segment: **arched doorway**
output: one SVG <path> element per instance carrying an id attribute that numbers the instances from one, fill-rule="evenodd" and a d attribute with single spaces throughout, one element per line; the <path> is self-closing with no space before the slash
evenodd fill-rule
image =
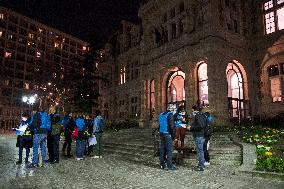
<path id="1" fill-rule="evenodd" d="M 197 72 L 198 80 L 198 84 L 197 82 L 198 88 L 198 105 L 205 107 L 209 106 L 208 91 L 208 80 L 207 69 L 207 65 L 206 63 L 202 61 L 198 66 Z"/>
<path id="2" fill-rule="evenodd" d="M 245 71 L 241 64 L 236 61 L 232 61 L 234 62 L 228 64 L 226 72 L 227 76 L 228 88 L 228 108 L 229 116 L 232 121 L 240 121 L 248 117 L 249 115 L 249 103 L 247 98 L 247 79 Z"/>
<path id="3" fill-rule="evenodd" d="M 170 73 L 167 82 L 167 108 L 168 106 L 170 110 L 174 112 L 176 111 L 179 105 L 184 105 L 185 103 L 185 87 L 184 89 L 185 74 L 183 71 L 179 70 L 178 70 Z"/>

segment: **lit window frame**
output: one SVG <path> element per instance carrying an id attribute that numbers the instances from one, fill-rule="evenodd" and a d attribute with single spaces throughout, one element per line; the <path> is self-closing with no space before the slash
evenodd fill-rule
<path id="1" fill-rule="evenodd" d="M 280 29 L 279 30 L 278 13 L 277 15 L 278 10 L 283 9 L 284 9 L 284 1 L 282 0 L 266 0 L 263 4 L 263 14 L 264 32 L 267 36 L 268 35 L 284 29 L 284 27 Z M 283 16 L 284 18 L 284 15 Z"/>
<path id="2" fill-rule="evenodd" d="M 277 63 L 279 64 L 274 64 L 267 67 L 267 75 L 269 79 L 269 87 L 270 95 L 272 103 L 278 103 L 283 101 L 283 97 L 282 99 L 283 93 L 283 88 L 282 88 L 284 80 L 283 79 L 284 72 L 283 70 L 284 64 L 282 63 Z M 276 79 L 280 81 L 279 82 L 278 90 L 274 90 L 275 88 L 271 85 L 275 85 L 275 82 L 272 82 L 276 80 Z M 273 93 L 278 94 L 280 94 L 277 96 L 273 95 Z"/>

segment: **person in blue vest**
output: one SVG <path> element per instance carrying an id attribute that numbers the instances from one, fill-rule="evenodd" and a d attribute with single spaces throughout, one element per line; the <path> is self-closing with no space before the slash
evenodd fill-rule
<path id="1" fill-rule="evenodd" d="M 103 118 L 102 118 L 100 110 L 97 110 L 96 112 L 96 116 L 93 122 L 93 135 L 95 135 L 97 142 L 97 144 L 95 146 L 95 156 L 92 157 L 94 158 L 102 158 L 102 153 L 103 149 L 102 140 L 103 131 L 104 123 Z"/>
<path id="2" fill-rule="evenodd" d="M 30 127 L 34 134 L 33 137 L 33 156 L 32 163 L 26 167 L 31 168 L 38 167 L 38 151 L 39 147 L 41 148 L 42 164 L 43 168 L 45 166 L 46 156 L 46 148 L 47 134 L 49 130 L 50 132 L 51 126 L 50 116 L 45 112 L 43 111 L 37 111 L 33 116 L 31 120 L 31 124 Z"/>
<path id="3" fill-rule="evenodd" d="M 30 130 L 28 126 L 28 120 L 29 114 L 26 112 L 25 111 L 22 115 L 22 119 L 17 128 L 12 129 L 15 131 L 16 131 L 17 139 L 16 147 L 20 148 L 19 149 L 19 160 L 15 163 L 19 166 L 22 162 L 23 147 L 26 151 L 25 163 L 27 164 L 29 161 L 30 148 L 32 148 L 32 136 Z"/>
<path id="4" fill-rule="evenodd" d="M 177 111 L 174 115 L 174 120 L 176 132 L 176 138 L 174 143 L 175 145 L 175 149 L 176 149 L 181 153 L 183 153 L 184 145 L 185 134 L 186 128 L 187 123 L 188 125 L 189 120 L 188 115 L 185 111 L 185 109 L 183 105 L 182 105 L 180 106 L 179 106 Z"/>
<path id="5" fill-rule="evenodd" d="M 82 115 L 79 115 L 76 120 L 75 122 L 78 130 L 78 136 L 76 140 L 76 152 L 77 160 L 83 160 L 84 152 L 85 152 L 86 140 L 85 135 L 84 137 L 84 132 L 88 130 L 87 129 L 86 126 L 85 121 Z"/>
<path id="6" fill-rule="evenodd" d="M 173 113 L 169 111 L 164 111 L 166 112 L 162 112 L 159 116 L 159 122 L 160 142 L 160 168 L 163 169 L 172 170 L 176 170 L 176 168 L 173 164 L 172 162 L 173 144 L 173 140 L 175 137 L 174 118 Z"/>

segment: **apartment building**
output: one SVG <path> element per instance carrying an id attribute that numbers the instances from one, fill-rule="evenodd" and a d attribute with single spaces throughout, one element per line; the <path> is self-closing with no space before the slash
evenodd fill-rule
<path id="1" fill-rule="evenodd" d="M 34 108 L 40 106 L 47 110 L 56 107 L 63 111 L 65 109 L 69 111 L 73 109 L 74 83 L 76 82 L 75 73 L 80 73 L 80 65 L 84 59 L 83 55 L 89 50 L 89 43 L 88 43 L 70 35 L 36 21 L 6 8 L 0 7 L 0 92 L 0 127 L 1 129 L 14 127 L 18 122 L 23 111 L 30 111 Z M 35 102 L 29 101 L 31 96 L 35 98 Z"/>

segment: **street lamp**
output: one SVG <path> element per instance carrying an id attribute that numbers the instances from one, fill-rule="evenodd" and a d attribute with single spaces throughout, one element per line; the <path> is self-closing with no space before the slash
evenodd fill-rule
<path id="1" fill-rule="evenodd" d="M 30 106 L 34 104 L 36 100 L 37 94 L 29 96 L 23 96 L 22 99 L 23 102 L 28 104 L 29 108 L 29 113 L 30 111 Z"/>

